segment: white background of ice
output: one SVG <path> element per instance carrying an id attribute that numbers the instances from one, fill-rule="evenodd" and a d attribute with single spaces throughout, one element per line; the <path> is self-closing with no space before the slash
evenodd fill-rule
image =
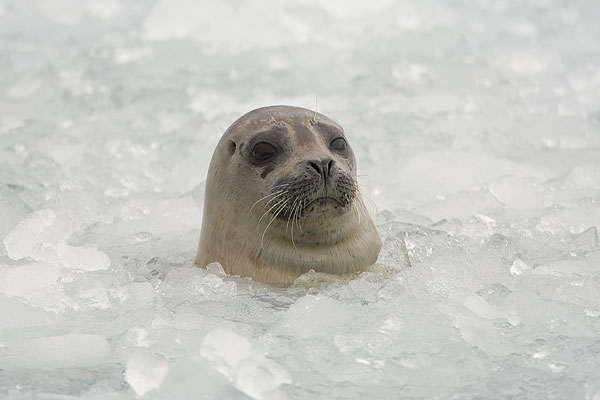
<path id="1" fill-rule="evenodd" d="M 0 398 L 13 399 L 227 398 L 302 399 L 331 398 L 455 398 L 600 399 L 600 161 L 600 6 L 596 0 L 317 1 L 67 0 L 1 0 L 0 5 L 0 242 Z M 367 274 L 350 282 L 333 282 L 320 289 L 279 289 L 224 275 L 216 264 L 207 271 L 192 268 L 202 215 L 203 183 L 213 148 L 225 128 L 239 115 L 256 107 L 281 103 L 313 108 L 318 95 L 319 110 L 342 123 L 357 155 L 363 189 L 377 206 L 376 221 L 384 243 L 380 261 L 396 271 L 390 275 Z M 408 245 L 413 268 L 399 271 L 401 241 Z"/>

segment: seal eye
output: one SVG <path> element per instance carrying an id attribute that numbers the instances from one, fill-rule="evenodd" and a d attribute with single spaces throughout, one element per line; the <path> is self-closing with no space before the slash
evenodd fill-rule
<path id="1" fill-rule="evenodd" d="M 347 146 L 346 140 L 342 137 L 337 137 L 339 138 L 334 139 L 330 144 L 331 149 L 337 151 L 342 151 L 346 150 Z"/>
<path id="2" fill-rule="evenodd" d="M 264 162 L 269 160 L 276 156 L 277 150 L 274 146 L 266 142 L 259 142 L 253 147 L 252 152 L 252 157 L 258 161 Z"/>

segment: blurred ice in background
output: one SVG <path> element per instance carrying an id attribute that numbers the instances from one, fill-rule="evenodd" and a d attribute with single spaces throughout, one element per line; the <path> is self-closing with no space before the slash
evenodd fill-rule
<path id="1" fill-rule="evenodd" d="M 0 0 L 0 243 L 0 396 L 4 399 L 196 399 L 203 395 L 213 399 L 448 398 L 600 399 L 600 113 L 600 6 L 596 0 L 315 1 L 156 0 Z M 393 268 L 399 266 L 401 242 L 406 241 L 413 267 L 388 276 L 367 274 L 349 282 L 333 282 L 320 289 L 276 288 L 225 275 L 217 264 L 206 270 L 192 268 L 202 215 L 203 183 L 214 146 L 225 128 L 241 114 L 259 106 L 284 103 L 313 109 L 317 95 L 320 111 L 342 123 L 357 155 L 361 184 L 378 209 L 372 211 L 385 244 L 379 261 Z"/>

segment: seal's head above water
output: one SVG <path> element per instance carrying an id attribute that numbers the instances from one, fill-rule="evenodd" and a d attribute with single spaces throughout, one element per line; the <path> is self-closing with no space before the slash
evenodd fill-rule
<path id="1" fill-rule="evenodd" d="M 229 127 L 220 140 L 212 157 L 206 183 L 203 222 L 196 263 L 201 268 L 212 262 L 219 262 L 228 274 L 247 276 L 262 282 L 284 284 L 292 283 L 298 276 L 311 270 L 333 274 L 343 274 L 361 271 L 375 263 L 382 244 L 373 223 L 365 209 L 357 184 L 355 157 L 341 126 L 326 116 L 307 109 L 287 106 L 273 106 L 254 110 L 242 116 Z"/>

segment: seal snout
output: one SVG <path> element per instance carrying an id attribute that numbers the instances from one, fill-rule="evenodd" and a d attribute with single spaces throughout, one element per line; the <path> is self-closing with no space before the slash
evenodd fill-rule
<path id="1" fill-rule="evenodd" d="M 323 179 L 324 183 L 328 181 L 330 177 L 334 162 L 331 158 L 325 158 L 320 160 L 312 160 L 308 161 L 309 166 L 313 168 Z"/>

